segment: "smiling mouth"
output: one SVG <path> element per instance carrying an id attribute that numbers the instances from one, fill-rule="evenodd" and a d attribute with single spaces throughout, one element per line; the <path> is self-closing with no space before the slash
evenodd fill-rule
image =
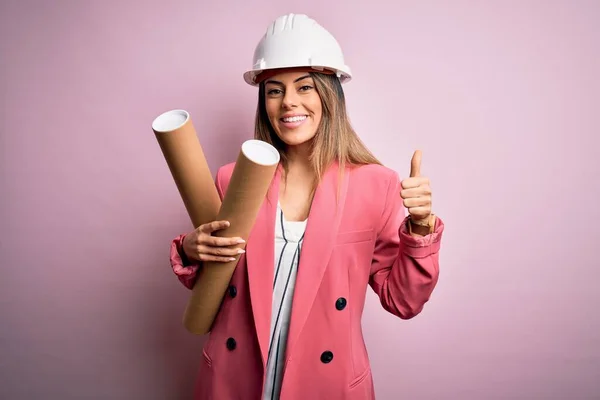
<path id="1" fill-rule="evenodd" d="M 302 115 L 304 116 L 299 116 L 287 117 L 281 118 L 280 121 L 288 123 L 291 123 L 304 121 L 307 117 L 307 115 Z"/>

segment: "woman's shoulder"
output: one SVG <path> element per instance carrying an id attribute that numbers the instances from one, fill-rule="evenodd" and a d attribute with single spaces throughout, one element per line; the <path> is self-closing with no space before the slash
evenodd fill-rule
<path id="1" fill-rule="evenodd" d="M 217 171 L 217 174 L 222 177 L 226 177 L 228 178 L 231 176 L 235 166 L 236 162 L 231 162 L 220 166 Z"/>
<path id="2" fill-rule="evenodd" d="M 349 183 L 347 191 L 348 195 L 353 198 L 359 203 L 365 205 L 365 207 L 379 210 L 383 207 L 390 193 L 398 191 L 400 181 L 398 173 L 391 168 L 378 164 L 364 164 L 366 165 L 354 166 L 349 169 Z"/>
<path id="3" fill-rule="evenodd" d="M 220 192 L 224 192 L 228 186 L 230 181 L 231 177 L 235 164 L 234 162 L 219 166 L 216 173 L 214 177 L 214 181 L 217 188 Z"/>
<path id="4" fill-rule="evenodd" d="M 391 168 L 380 164 L 365 164 L 363 165 L 355 166 L 351 167 L 351 172 L 355 179 L 364 180 L 368 182 L 374 182 L 387 184 L 392 180 L 399 180 L 399 176 L 397 172 Z"/>
<path id="5" fill-rule="evenodd" d="M 346 193 L 347 204 L 351 205 L 348 209 L 350 214 L 354 215 L 367 221 L 378 221 L 380 217 L 386 213 L 386 209 L 395 206 L 395 202 L 402 198 L 398 195 L 400 182 L 397 172 L 391 168 L 378 164 L 364 164 L 366 165 L 357 166 L 350 168 L 349 178 Z"/>

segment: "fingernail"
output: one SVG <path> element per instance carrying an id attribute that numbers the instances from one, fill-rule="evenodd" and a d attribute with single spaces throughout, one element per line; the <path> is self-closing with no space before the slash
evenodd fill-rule
<path id="1" fill-rule="evenodd" d="M 245 252 L 245 250 L 243 249 L 238 249 L 237 253 L 240 254 L 246 253 Z"/>
<path id="2" fill-rule="evenodd" d="M 236 243 L 241 244 L 246 242 L 242 239 L 238 239 L 237 241 L 236 239 Z"/>
<path id="3" fill-rule="evenodd" d="M 234 261 L 235 259 L 236 258 L 233 257 L 229 258 L 229 261 Z"/>

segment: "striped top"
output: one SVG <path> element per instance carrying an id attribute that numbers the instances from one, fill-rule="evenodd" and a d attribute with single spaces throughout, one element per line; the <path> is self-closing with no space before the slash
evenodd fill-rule
<path id="1" fill-rule="evenodd" d="M 278 202 L 275 230 L 275 253 L 272 314 L 265 386 L 263 400 L 275 400 L 279 399 L 285 355 L 285 351 L 290 321 L 292 302 L 301 248 L 307 221 L 286 221 L 279 203 Z"/>

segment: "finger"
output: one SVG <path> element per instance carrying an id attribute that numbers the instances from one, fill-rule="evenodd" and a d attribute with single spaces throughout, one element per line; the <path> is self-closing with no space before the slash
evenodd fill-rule
<path id="1" fill-rule="evenodd" d="M 431 202 L 430 198 L 427 196 L 423 196 L 425 197 L 419 197 L 404 199 L 403 202 L 404 207 L 408 208 L 412 208 L 428 206 Z"/>
<path id="2" fill-rule="evenodd" d="M 245 243 L 245 241 L 240 237 L 221 237 L 208 235 L 204 235 L 199 238 L 199 244 L 212 246 L 216 247 L 233 246 Z"/>
<path id="3" fill-rule="evenodd" d="M 408 209 L 409 214 L 417 218 L 417 219 L 421 219 L 425 218 L 429 215 L 431 214 L 431 207 L 429 206 L 423 206 L 419 207 L 412 207 Z"/>
<path id="4" fill-rule="evenodd" d="M 206 262 L 222 262 L 224 263 L 233 261 L 236 259 L 233 257 L 223 257 L 206 254 L 201 254 L 199 257 L 200 260 Z"/>
<path id="5" fill-rule="evenodd" d="M 429 186 L 427 185 L 420 185 L 420 186 L 413 188 L 401 190 L 400 194 L 403 199 L 411 198 L 415 197 L 430 196 L 431 194 L 431 190 Z"/>
<path id="6" fill-rule="evenodd" d="M 422 185 L 429 185 L 429 178 L 425 177 L 412 177 L 402 180 L 401 185 L 403 189 L 408 189 L 415 188 Z"/>
<path id="7" fill-rule="evenodd" d="M 198 249 L 199 254 L 205 254 L 219 256 L 230 256 L 228 257 L 236 256 L 245 252 L 243 249 L 226 247 L 216 247 L 200 245 Z"/>
<path id="8" fill-rule="evenodd" d="M 416 177 L 420 176 L 421 158 L 422 155 L 420 150 L 416 150 L 413 155 L 411 162 L 411 166 L 410 177 Z"/>
<path id="9" fill-rule="evenodd" d="M 200 231 L 206 233 L 210 233 L 229 227 L 230 223 L 228 221 L 222 220 L 220 221 L 214 221 L 200 226 Z"/>

